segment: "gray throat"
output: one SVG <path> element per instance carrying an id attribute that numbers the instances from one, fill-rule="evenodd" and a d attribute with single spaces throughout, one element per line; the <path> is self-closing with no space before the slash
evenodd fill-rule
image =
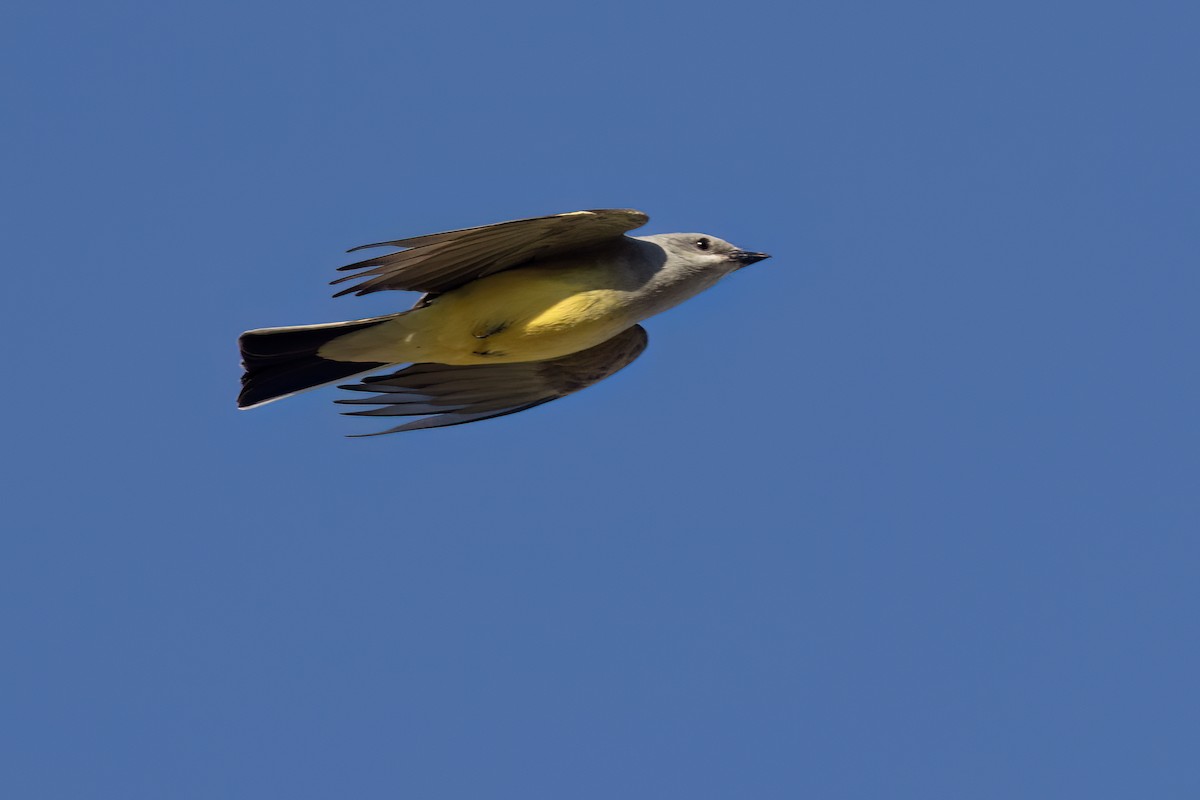
<path id="1" fill-rule="evenodd" d="M 636 279 L 637 287 L 632 293 L 631 310 L 636 320 L 642 320 L 667 310 L 693 297 L 714 285 L 723 277 L 724 273 L 689 265 L 677 258 L 672 258 L 666 249 L 654 241 L 654 237 L 629 237 L 625 243 L 626 261 Z"/>

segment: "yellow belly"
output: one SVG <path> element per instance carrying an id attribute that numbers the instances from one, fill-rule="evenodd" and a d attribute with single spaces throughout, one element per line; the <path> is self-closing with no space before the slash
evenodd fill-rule
<path id="1" fill-rule="evenodd" d="M 326 344 L 319 353 L 325 358 L 393 363 L 432 362 L 451 364 L 477 364 L 534 361 L 560 357 L 599 344 L 629 327 L 634 321 L 624 311 L 628 293 L 611 287 L 605 270 L 587 267 L 571 269 L 557 267 L 552 269 L 530 268 L 506 271 L 474 282 L 436 298 L 429 306 L 411 311 L 378 326 L 347 335 Z"/>

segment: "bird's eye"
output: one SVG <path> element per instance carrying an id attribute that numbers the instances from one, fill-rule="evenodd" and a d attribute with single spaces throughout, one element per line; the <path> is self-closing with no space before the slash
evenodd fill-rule
<path id="1" fill-rule="evenodd" d="M 703 251 L 709 250 L 711 245 L 711 241 L 707 238 L 703 237 L 698 239 L 695 243 L 698 248 Z"/>

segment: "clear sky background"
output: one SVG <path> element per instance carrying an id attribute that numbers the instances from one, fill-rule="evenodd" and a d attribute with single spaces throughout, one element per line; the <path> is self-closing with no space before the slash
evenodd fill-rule
<path id="1" fill-rule="evenodd" d="M 6 421 L 0 573 L 0 793 L 9 798 L 521 798 L 1190 798 L 1200 796 L 1198 402 L 1200 175 L 1196 4 L 1184 2 L 724 3 L 9 3 L 0 19 Z M 775 256 L 649 324 L 649 351 L 619 376 L 545 408 L 481 424 L 364 440 L 343 438 L 380 425 L 337 415 L 332 388 L 250 412 L 236 412 L 238 332 L 247 328 L 363 317 L 408 307 L 408 294 L 331 299 L 327 283 L 350 245 L 541 214 L 610 206 L 643 208 L 652 218 L 644 232 L 705 231 Z"/>

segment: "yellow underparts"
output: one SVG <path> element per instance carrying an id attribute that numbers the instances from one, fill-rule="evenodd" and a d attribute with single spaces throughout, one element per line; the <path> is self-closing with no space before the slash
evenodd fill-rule
<path id="1" fill-rule="evenodd" d="M 534 361 L 556 358 L 600 344 L 635 323 L 626 312 L 628 293 L 611 287 L 611 279 L 603 268 L 585 267 L 570 269 L 558 267 L 551 269 L 529 268 L 506 271 L 480 279 L 436 298 L 430 305 L 404 313 L 373 327 L 348 334 L 328 342 L 317 352 L 321 357 L 335 360 L 390 363 L 431 362 L 450 364 L 477 364 Z"/>

